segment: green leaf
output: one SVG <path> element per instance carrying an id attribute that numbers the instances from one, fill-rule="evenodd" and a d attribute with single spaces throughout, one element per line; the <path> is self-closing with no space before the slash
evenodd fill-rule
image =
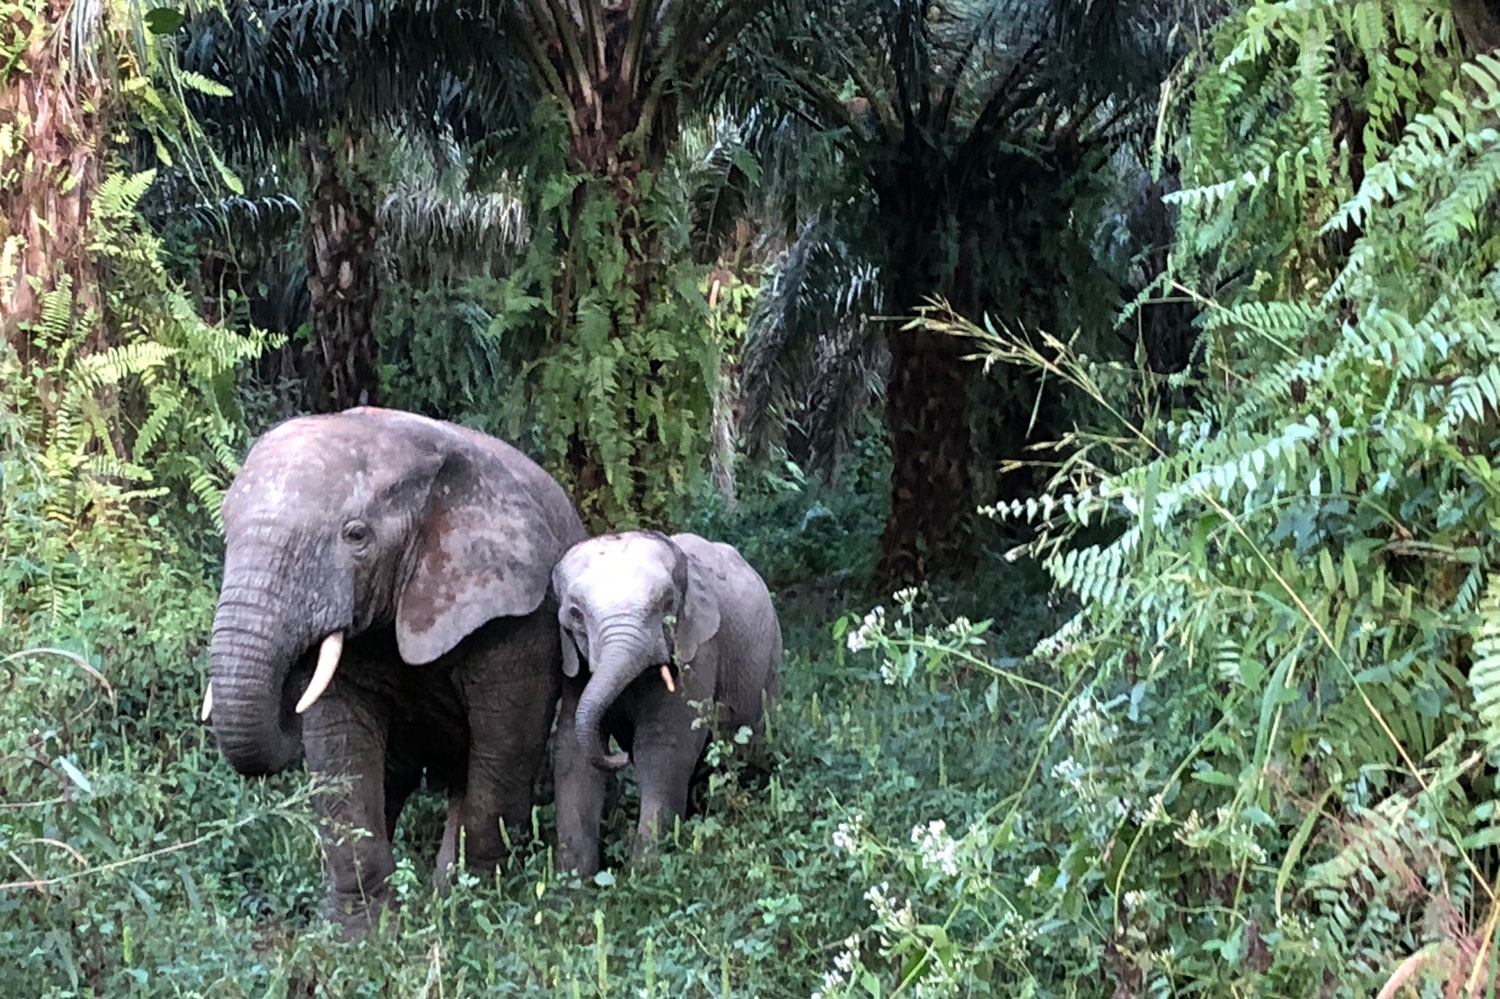
<path id="1" fill-rule="evenodd" d="M 1331 593 L 1337 588 L 1338 583 L 1331 554 L 1328 548 L 1324 547 L 1319 551 L 1318 560 L 1318 567 L 1326 590 Z"/>
<path id="2" fill-rule="evenodd" d="M 91 782 L 88 778 L 67 756 L 57 758 L 55 763 L 84 794 L 92 794 L 93 790 Z"/>
<path id="3" fill-rule="evenodd" d="M 181 10 L 165 7 L 157 7 L 146 12 L 143 17 L 143 21 L 148 30 L 155 35 L 165 35 L 176 31 L 185 22 L 185 13 Z"/>
<path id="4" fill-rule="evenodd" d="M 1157 495 L 1159 489 L 1161 467 L 1159 462 L 1153 462 L 1147 467 L 1146 481 L 1141 500 L 1139 521 L 1141 526 L 1140 550 L 1143 556 L 1151 551 L 1154 534 L 1154 518 Z"/>
<path id="5" fill-rule="evenodd" d="M 1323 793 L 1317 802 L 1304 817 L 1288 846 L 1287 852 L 1278 871 L 1274 891 L 1274 904 L 1279 919 L 1282 913 L 1282 901 L 1284 890 L 1318 819 L 1321 817 L 1322 808 L 1335 790 L 1335 786 L 1329 786 Z"/>

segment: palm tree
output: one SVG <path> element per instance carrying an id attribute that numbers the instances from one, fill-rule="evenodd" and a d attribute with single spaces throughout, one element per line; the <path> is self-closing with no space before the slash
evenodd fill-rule
<path id="1" fill-rule="evenodd" d="M 103 346 L 104 331 L 97 312 L 96 275 L 87 232 L 93 196 L 100 180 L 100 157 L 120 95 L 110 85 L 111 52 L 120 52 L 122 66 L 138 67 L 144 63 L 150 37 L 124 11 L 46 0 L 6 16 L 24 47 L 12 53 L 0 73 L 0 121 L 16 127 L 0 148 L 0 335 L 27 361 L 49 334 L 42 326 L 44 304 L 53 291 L 68 299 L 60 317 L 54 296 L 51 324 L 67 326 L 73 319 L 89 323 L 84 349 Z"/>
<path id="2" fill-rule="evenodd" d="M 821 214 L 832 231 L 879 267 L 886 312 L 906 318 L 932 297 L 946 298 L 959 312 L 1054 325 L 1068 314 L 1057 307 L 1069 280 L 1094 281 L 1088 295 L 1108 297 L 1089 255 L 1088 201 L 1110 149 L 1147 118 L 1141 112 L 1163 70 L 1168 19 L 1157 23 L 1120 3 L 1009 0 L 933 2 L 929 0 L 850 0 L 825 4 L 806 32 L 765 41 L 769 56 L 755 72 L 779 85 L 778 101 L 814 132 L 839 147 L 845 188 L 863 195 L 831 198 Z M 880 577 L 899 584 L 969 563 L 969 522 L 977 504 L 966 347 L 952 338 L 891 322 L 884 325 L 889 360 L 884 414 L 892 449 L 891 508 L 882 541 Z M 1035 400 L 1035 386 L 1017 381 L 1009 385 L 996 442 L 1001 459 L 1021 457 Z M 1022 491 L 1026 481 L 1013 475 L 1000 489 Z"/>
<path id="3" fill-rule="evenodd" d="M 504 332 L 515 348 L 531 356 L 536 418 L 546 429 L 553 458 L 564 470 L 585 518 L 596 526 L 664 522 L 677 502 L 685 476 L 696 475 L 706 461 L 720 356 L 699 284 L 708 266 L 695 259 L 692 229 L 692 167 L 679 152 L 683 122 L 713 107 L 735 80 L 741 42 L 778 15 L 774 0 L 515 1 L 501 6 L 501 24 L 540 96 L 537 140 L 523 166 L 530 190 L 531 252 L 512 282 L 514 307 L 507 310 Z"/>
<path id="4" fill-rule="evenodd" d="M 484 137 L 495 125 L 524 120 L 532 97 L 517 88 L 525 79 L 491 20 L 464 4 L 430 0 L 408 3 L 391 0 L 240 0 L 192 19 L 182 51 L 183 64 L 230 87 L 231 98 L 197 105 L 217 142 L 255 170 L 292 149 L 306 180 L 304 243 L 311 336 L 305 352 L 307 400 L 313 410 L 335 410 L 378 401 L 379 385 L 374 317 L 380 292 L 376 261 L 380 192 L 365 163 L 373 133 L 384 125 L 435 139 L 454 134 L 467 141 Z"/>

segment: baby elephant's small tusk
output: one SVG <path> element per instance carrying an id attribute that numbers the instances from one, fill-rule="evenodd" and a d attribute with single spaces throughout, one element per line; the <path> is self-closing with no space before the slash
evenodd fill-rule
<path id="1" fill-rule="evenodd" d="M 675 693 L 675 685 L 668 665 L 663 664 L 660 668 L 660 674 L 665 685 L 670 693 Z"/>
<path id="2" fill-rule="evenodd" d="M 200 718 L 202 722 L 207 723 L 211 715 L 213 704 L 212 688 L 211 683 L 206 687 L 200 714 Z"/>

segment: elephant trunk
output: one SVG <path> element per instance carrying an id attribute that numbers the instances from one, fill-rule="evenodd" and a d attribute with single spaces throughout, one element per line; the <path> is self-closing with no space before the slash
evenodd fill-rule
<path id="1" fill-rule="evenodd" d="M 330 613 L 323 596 L 337 587 L 317 587 L 313 593 L 288 593 L 286 580 L 276 570 L 288 560 L 285 553 L 270 546 L 232 544 L 215 617 L 210 648 L 212 723 L 220 749 L 239 773 L 259 777 L 286 769 L 296 761 L 301 749 L 301 725 L 295 706 L 306 682 L 287 683 L 305 653 L 328 633 L 347 626 L 346 615 Z"/>
<path id="2" fill-rule="evenodd" d="M 638 633 L 640 628 L 626 624 L 617 631 L 603 630 L 598 639 L 590 644 L 599 651 L 597 656 L 591 656 L 591 676 L 579 701 L 575 725 L 575 734 L 583 754 L 598 770 L 617 771 L 625 765 L 627 757 L 625 753 L 607 754 L 607 736 L 602 730 L 602 721 L 605 713 L 625 688 L 651 665 L 647 644 Z"/>
<path id="3" fill-rule="evenodd" d="M 284 693 L 288 674 L 302 649 L 289 646 L 276 614 L 255 607 L 256 598 L 239 590 L 222 593 L 215 618 L 210 654 L 211 669 L 212 725 L 221 750 L 237 771 L 248 776 L 272 775 L 292 765 L 300 748 L 300 727 L 295 714 L 287 710 Z"/>

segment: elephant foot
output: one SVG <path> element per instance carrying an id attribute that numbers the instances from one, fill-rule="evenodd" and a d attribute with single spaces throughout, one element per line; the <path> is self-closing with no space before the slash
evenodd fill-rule
<path id="1" fill-rule="evenodd" d="M 386 889 L 372 894 L 350 895 L 335 892 L 328 900 L 325 906 L 326 914 L 338 928 L 340 942 L 352 942 L 370 935 L 371 931 L 378 930 L 387 920 L 392 926 L 400 908 L 399 901 Z"/>

